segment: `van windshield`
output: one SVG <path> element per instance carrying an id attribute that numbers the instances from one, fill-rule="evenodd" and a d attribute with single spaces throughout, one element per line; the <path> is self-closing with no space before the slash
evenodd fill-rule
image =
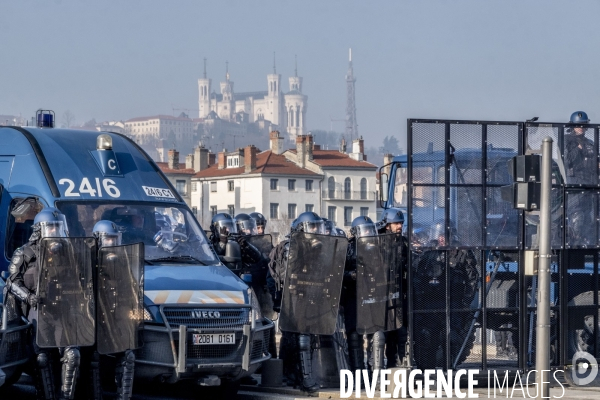
<path id="1" fill-rule="evenodd" d="M 57 203 L 57 208 L 65 215 L 70 237 L 91 237 L 93 233 L 93 227 L 99 220 L 109 220 L 115 223 L 122 236 L 122 245 L 144 242 L 146 260 L 187 258 L 200 261 L 201 264 L 212 265 L 219 263 L 203 231 L 191 213 L 183 207 L 159 203 L 137 202 L 108 203 L 92 202 L 88 201 L 80 202 L 63 201 Z"/>

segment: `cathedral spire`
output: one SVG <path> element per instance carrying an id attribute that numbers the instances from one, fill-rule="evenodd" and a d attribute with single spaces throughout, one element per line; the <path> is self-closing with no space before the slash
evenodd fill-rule
<path id="1" fill-rule="evenodd" d="M 276 52 L 273 52 L 273 74 L 276 74 Z"/>
<path id="2" fill-rule="evenodd" d="M 298 75 L 297 70 L 297 55 L 295 55 L 295 77 L 299 76 Z"/>
<path id="3" fill-rule="evenodd" d="M 228 61 L 226 61 L 226 81 L 229 81 L 230 77 L 228 70 Z"/>
<path id="4" fill-rule="evenodd" d="M 203 78 L 205 79 L 207 78 L 206 67 L 206 63 L 207 59 L 205 57 L 204 60 L 204 65 Z"/>

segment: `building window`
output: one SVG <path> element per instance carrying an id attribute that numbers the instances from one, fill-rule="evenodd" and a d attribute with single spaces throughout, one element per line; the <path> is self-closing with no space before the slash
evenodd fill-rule
<path id="1" fill-rule="evenodd" d="M 176 189 L 180 194 L 185 195 L 186 193 L 186 181 L 184 180 L 176 180 Z"/>
<path id="2" fill-rule="evenodd" d="M 297 207 L 296 204 L 288 204 L 288 219 L 295 219 L 296 217 L 296 211 Z"/>
<path id="3" fill-rule="evenodd" d="M 328 198 L 333 199 L 335 198 L 335 181 L 334 177 L 329 177 L 328 180 Z"/>
<path id="4" fill-rule="evenodd" d="M 217 182 L 210 182 L 210 191 L 213 192 L 217 192 Z"/>
<path id="5" fill-rule="evenodd" d="M 192 185 L 192 191 L 195 192 L 197 191 L 197 182 L 192 182 L 191 187 Z"/>
<path id="6" fill-rule="evenodd" d="M 194 215 L 197 215 L 198 214 L 198 210 L 197 207 L 193 206 L 195 207 L 192 207 L 192 211 Z"/>
<path id="7" fill-rule="evenodd" d="M 217 206 L 210 206 L 211 217 L 214 217 L 217 213 Z"/>
<path id="8" fill-rule="evenodd" d="M 369 208 L 367 207 L 360 207 L 360 216 L 364 216 L 367 217 L 369 212 Z"/>
<path id="9" fill-rule="evenodd" d="M 305 183 L 305 190 L 308 191 L 313 191 L 313 180 L 306 180 Z"/>
<path id="10" fill-rule="evenodd" d="M 228 187 L 228 191 L 230 192 L 234 191 L 234 182 L 235 181 L 231 180 L 227 182 Z"/>
<path id="11" fill-rule="evenodd" d="M 334 206 L 329 206 L 328 209 L 328 219 L 334 222 L 336 222 L 336 207 Z"/>
<path id="12" fill-rule="evenodd" d="M 278 179 L 270 179 L 270 190 L 278 190 Z"/>
<path id="13" fill-rule="evenodd" d="M 288 190 L 291 191 L 295 191 L 296 189 L 296 180 L 294 179 L 288 179 Z"/>
<path id="14" fill-rule="evenodd" d="M 344 207 L 344 226 L 350 226 L 352 222 L 352 207 Z"/>
<path id="15" fill-rule="evenodd" d="M 305 211 L 308 212 L 314 212 L 314 205 L 312 204 L 306 204 L 305 207 Z"/>
<path id="16" fill-rule="evenodd" d="M 277 203 L 270 203 L 270 218 L 273 219 L 278 219 L 279 211 L 279 204 Z"/>
<path id="17" fill-rule="evenodd" d="M 351 179 L 348 177 L 347 177 L 344 182 L 344 198 L 347 199 L 351 199 Z"/>
<path id="18" fill-rule="evenodd" d="M 235 209 L 234 205 L 228 205 L 228 213 L 233 217 L 235 214 Z"/>
<path id="19" fill-rule="evenodd" d="M 360 182 L 360 196 L 361 200 L 366 200 L 367 198 L 367 182 L 366 178 L 362 178 Z"/>

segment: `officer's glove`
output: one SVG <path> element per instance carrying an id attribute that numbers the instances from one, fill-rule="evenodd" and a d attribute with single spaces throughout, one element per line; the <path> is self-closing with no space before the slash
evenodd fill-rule
<path id="1" fill-rule="evenodd" d="M 220 242 L 224 244 L 226 244 L 228 240 L 228 232 L 226 228 L 225 227 L 221 227 L 219 230 L 219 234 Z"/>
<path id="2" fill-rule="evenodd" d="M 29 294 L 27 298 L 27 302 L 32 308 L 36 309 L 39 302 L 39 298 L 37 295 L 33 294 Z"/>

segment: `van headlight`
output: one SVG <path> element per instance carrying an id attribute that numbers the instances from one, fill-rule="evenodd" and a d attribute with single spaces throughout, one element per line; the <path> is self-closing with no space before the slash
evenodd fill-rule
<path id="1" fill-rule="evenodd" d="M 253 290 L 249 287 L 248 292 L 249 296 L 251 300 L 251 305 L 253 312 L 255 321 L 263 320 L 262 319 L 262 317 L 261 308 L 257 297 Z"/>

